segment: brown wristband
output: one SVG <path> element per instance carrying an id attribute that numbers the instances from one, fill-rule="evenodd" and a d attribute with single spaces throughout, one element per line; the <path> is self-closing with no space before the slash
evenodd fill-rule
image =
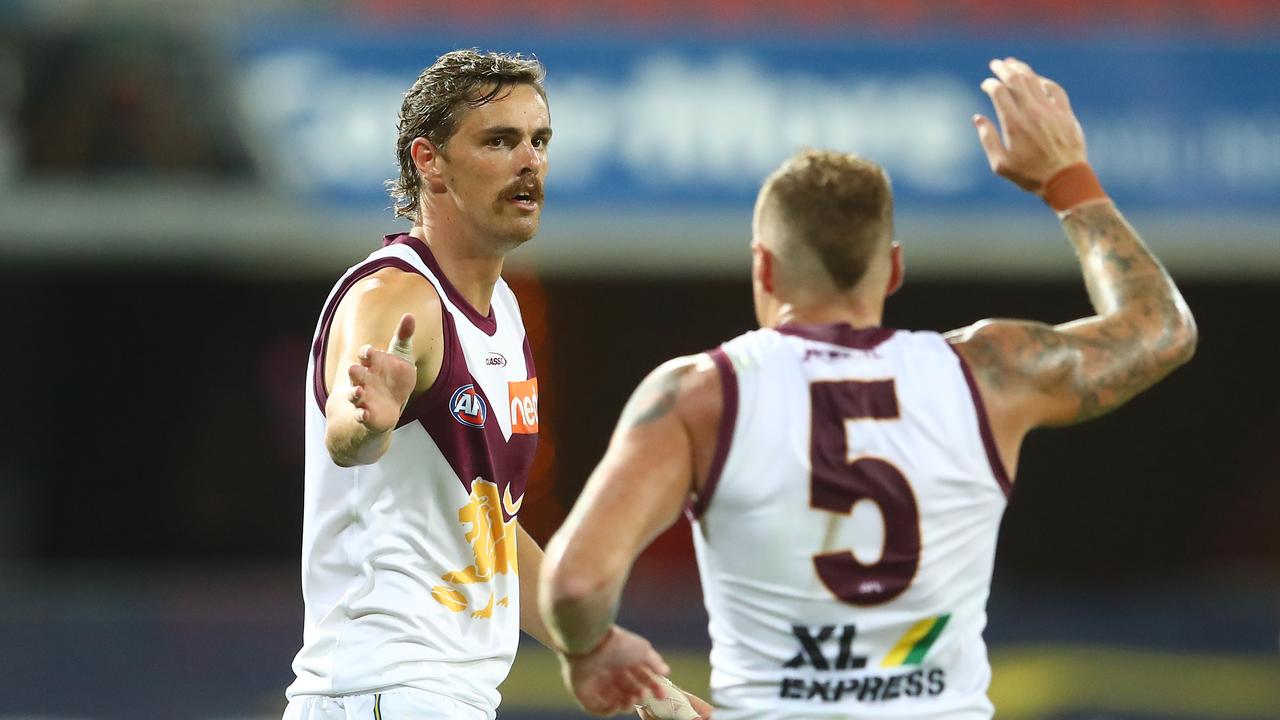
<path id="1" fill-rule="evenodd" d="M 565 649 L 559 649 L 560 654 L 569 659 L 580 659 L 596 652 L 606 645 L 615 635 L 617 626 L 611 626 L 600 640 L 591 648 L 582 652 L 572 652 Z"/>
<path id="2" fill-rule="evenodd" d="M 1046 184 L 1042 197 L 1048 205 L 1058 212 L 1064 212 L 1090 201 L 1108 198 L 1090 165 L 1086 161 L 1069 165 L 1055 173 Z"/>

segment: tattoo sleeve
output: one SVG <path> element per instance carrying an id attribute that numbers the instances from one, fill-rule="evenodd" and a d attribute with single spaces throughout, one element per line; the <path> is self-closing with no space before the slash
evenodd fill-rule
<path id="1" fill-rule="evenodd" d="M 1193 318 L 1172 279 L 1112 203 L 1089 204 L 1063 215 L 1064 231 L 1076 250 L 1095 316 L 1054 327 L 1034 322 L 1000 321 L 974 327 L 965 351 L 987 386 L 1003 392 L 1029 391 L 1044 405 L 1043 424 L 1068 424 L 1095 418 L 1116 408 L 1188 361 L 1194 351 L 1196 332 Z"/>

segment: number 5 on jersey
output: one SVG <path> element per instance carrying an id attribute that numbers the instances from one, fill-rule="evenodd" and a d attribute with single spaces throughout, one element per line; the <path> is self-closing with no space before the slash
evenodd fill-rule
<path id="1" fill-rule="evenodd" d="M 866 499 L 876 504 L 884 521 L 884 544 L 880 559 L 872 565 L 862 564 L 849 549 L 813 556 L 814 569 L 821 582 L 842 601 L 863 607 L 887 603 L 902 594 L 910 585 L 918 569 L 921 549 L 918 505 L 909 481 L 896 466 L 884 459 L 869 455 L 850 456 L 848 423 L 859 421 L 896 421 L 900 417 L 894 380 L 814 382 L 810 387 L 811 411 L 811 506 L 816 509 L 850 516 L 855 504 Z"/>

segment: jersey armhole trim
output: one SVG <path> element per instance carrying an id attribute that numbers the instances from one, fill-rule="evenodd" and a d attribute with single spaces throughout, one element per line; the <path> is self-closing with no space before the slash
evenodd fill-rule
<path id="1" fill-rule="evenodd" d="M 442 306 L 441 320 L 442 324 L 442 352 L 441 369 L 432 385 L 421 395 L 415 399 L 411 399 L 402 412 L 395 429 L 399 429 L 421 419 L 433 404 L 443 404 L 441 397 L 449 391 L 454 373 L 451 355 L 460 344 L 456 337 L 457 331 L 453 316 Z"/>
<path id="2" fill-rule="evenodd" d="M 526 331 L 523 343 L 523 350 L 526 367 L 526 379 L 531 379 L 536 377 L 536 368 L 530 340 Z"/>
<path id="3" fill-rule="evenodd" d="M 723 348 L 717 348 L 707 353 L 717 368 L 721 382 L 722 408 L 721 416 L 717 431 L 716 446 L 704 487 L 697 495 L 689 510 L 692 519 L 700 518 L 708 508 L 725 465 L 732 443 L 738 409 L 738 386 L 736 374 L 731 360 Z"/>
<path id="4" fill-rule="evenodd" d="M 947 347 L 956 355 L 971 396 L 975 409 L 982 441 L 993 473 L 1004 495 L 1008 497 L 1012 490 L 1012 483 L 999 455 L 983 399 L 971 369 L 966 359 L 951 343 L 947 342 Z"/>
<path id="5" fill-rule="evenodd" d="M 325 386 L 325 367 L 331 324 L 337 308 L 346 295 L 356 283 L 374 273 L 389 267 L 424 277 L 423 273 L 403 259 L 392 257 L 384 257 L 372 261 L 350 273 L 340 286 L 323 312 L 320 331 L 317 335 L 312 349 L 313 369 L 313 395 L 321 413 L 325 413 L 328 396 L 328 391 Z"/>

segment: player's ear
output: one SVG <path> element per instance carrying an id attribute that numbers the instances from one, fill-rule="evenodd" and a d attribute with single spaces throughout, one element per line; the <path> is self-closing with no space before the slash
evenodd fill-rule
<path id="1" fill-rule="evenodd" d="M 442 193 L 446 191 L 441 165 L 442 155 L 438 147 L 426 138 L 420 137 L 413 140 L 410 150 L 413 161 L 422 179 L 423 190 L 434 193 Z"/>
<path id="2" fill-rule="evenodd" d="M 886 293 L 886 297 L 893 295 L 902 287 L 905 276 L 905 267 L 901 244 L 894 242 L 891 245 L 891 273 Z"/>
<path id="3" fill-rule="evenodd" d="M 771 296 L 774 292 L 774 270 L 775 256 L 759 242 L 753 242 L 751 247 L 753 255 L 753 278 L 758 287 Z"/>

